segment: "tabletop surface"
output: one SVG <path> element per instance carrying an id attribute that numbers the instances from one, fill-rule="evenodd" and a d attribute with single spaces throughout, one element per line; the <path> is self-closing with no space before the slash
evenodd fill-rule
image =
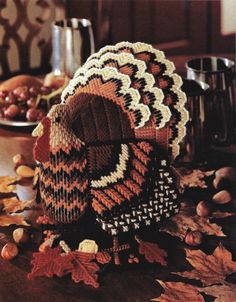
<path id="1" fill-rule="evenodd" d="M 92 302 L 97 301 L 121 302 L 130 301 L 143 302 L 159 296 L 164 290 L 154 281 L 161 276 L 168 279 L 170 272 L 184 270 L 188 265 L 184 257 L 183 247 L 187 247 L 184 243 L 177 239 L 170 238 L 160 233 L 161 244 L 166 250 L 169 256 L 168 267 L 163 267 L 157 264 L 151 264 L 116 267 L 112 266 L 101 274 L 101 286 L 97 289 L 81 284 L 74 283 L 66 276 L 62 278 L 37 278 L 31 282 L 26 278 L 31 269 L 30 261 L 32 253 L 37 247 L 33 244 L 21 249 L 20 253 L 17 258 L 12 261 L 4 261 L 0 256 L 0 302 L 13 302 L 17 301 L 32 302 L 30 301 L 38 302 L 55 301 L 59 302 L 70 301 Z M 22 153 L 26 158 L 28 163 L 33 164 L 33 158 L 32 153 L 34 140 L 31 136 L 32 129 L 13 129 L 0 126 L 0 176 L 7 175 L 15 175 L 12 158 L 15 154 Z M 226 165 L 235 166 L 235 148 L 231 146 L 227 148 L 215 149 L 213 154 L 209 168 L 217 168 Z M 221 224 L 228 230 L 230 235 L 220 240 L 224 245 L 230 249 L 233 255 L 233 259 L 236 260 L 235 232 L 232 231 L 236 226 L 236 219 L 229 219 Z M 33 195 L 32 186 L 28 183 L 17 186 L 17 193 L 21 200 L 29 200 Z M 11 235 L 16 226 L 9 227 L 0 227 L 0 249 L 9 240 L 13 241 Z M 209 236 L 204 247 L 204 251 L 210 252 L 215 248 L 220 239 L 213 236 Z"/>

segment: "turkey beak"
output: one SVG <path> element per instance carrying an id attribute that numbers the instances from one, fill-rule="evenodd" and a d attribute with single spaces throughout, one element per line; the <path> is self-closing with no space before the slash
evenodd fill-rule
<path id="1" fill-rule="evenodd" d="M 34 130 L 33 129 L 32 136 L 35 137 L 39 137 L 43 135 L 43 126 L 41 122 L 40 122 Z"/>

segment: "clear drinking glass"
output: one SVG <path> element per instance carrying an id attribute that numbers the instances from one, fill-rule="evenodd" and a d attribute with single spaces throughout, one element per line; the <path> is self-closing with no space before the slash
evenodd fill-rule
<path id="1" fill-rule="evenodd" d="M 206 102 L 206 118 L 208 133 L 208 137 L 211 143 L 218 145 L 221 144 L 226 145 L 232 143 L 235 138 L 235 108 L 234 85 L 235 63 L 229 59 L 214 57 L 205 57 L 201 58 L 196 58 L 191 60 L 186 63 L 187 73 L 187 78 L 203 81 L 209 84 L 210 93 Z"/>
<path id="2" fill-rule="evenodd" d="M 58 75 L 65 74 L 70 77 L 73 77 L 74 72 L 80 67 L 81 67 L 86 60 L 90 55 L 94 53 L 95 49 L 94 37 L 92 27 L 91 21 L 87 19 L 81 19 L 73 18 L 71 19 L 67 19 L 56 21 L 52 24 L 52 46 L 53 50 L 52 55 L 52 71 L 54 75 Z"/>
<path id="3" fill-rule="evenodd" d="M 187 97 L 186 107 L 189 112 L 189 120 L 186 126 L 186 135 L 183 140 L 181 144 L 181 151 L 178 160 L 181 163 L 190 164 L 188 165 L 195 166 L 204 165 L 206 162 L 207 153 L 209 145 L 207 141 L 206 128 L 206 100 L 208 96 L 209 85 L 201 81 L 187 79 L 183 79 L 183 84 L 181 88 L 185 93 Z"/>

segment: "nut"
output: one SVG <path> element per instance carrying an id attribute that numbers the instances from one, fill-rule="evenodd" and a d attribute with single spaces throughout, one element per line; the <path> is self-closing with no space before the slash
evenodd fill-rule
<path id="1" fill-rule="evenodd" d="M 223 190 L 217 193 L 212 197 L 212 201 L 215 203 L 220 204 L 224 204 L 229 203 L 232 199 L 232 197 L 230 193 L 227 190 Z"/>
<path id="2" fill-rule="evenodd" d="M 206 203 L 204 202 L 206 201 L 201 201 L 197 204 L 196 211 L 196 212 L 198 216 L 205 217 L 209 215 L 210 211 L 210 210 Z"/>
<path id="3" fill-rule="evenodd" d="M 220 169 L 215 172 L 215 179 L 213 181 L 213 186 L 217 189 L 219 189 L 220 188 L 223 181 L 227 181 L 233 185 L 234 184 L 236 184 L 236 169 L 232 167 L 225 167 Z"/>
<path id="4" fill-rule="evenodd" d="M 34 170 L 30 168 L 31 167 L 24 165 L 20 165 L 22 166 L 19 166 L 16 170 L 17 175 L 24 178 L 32 178 L 34 175 Z"/>
<path id="5" fill-rule="evenodd" d="M 202 242 L 202 233 L 198 231 L 192 231 L 188 232 L 185 238 L 185 243 L 191 246 L 197 246 L 201 244 Z"/>
<path id="6" fill-rule="evenodd" d="M 9 261 L 10 260 L 14 259 L 18 254 L 18 249 L 16 245 L 17 244 L 12 243 L 8 243 L 4 245 L 2 249 L 1 254 L 2 258 Z"/>
<path id="7" fill-rule="evenodd" d="M 23 228 L 18 228 L 13 231 L 13 238 L 15 242 L 19 244 L 23 243 L 27 243 L 29 240 L 29 235 L 27 230 Z"/>
<path id="8" fill-rule="evenodd" d="M 26 161 L 25 157 L 21 154 L 17 154 L 15 155 L 14 155 L 12 159 L 14 164 L 15 164 L 15 169 L 16 169 L 20 166 L 25 164 L 26 162 Z"/>

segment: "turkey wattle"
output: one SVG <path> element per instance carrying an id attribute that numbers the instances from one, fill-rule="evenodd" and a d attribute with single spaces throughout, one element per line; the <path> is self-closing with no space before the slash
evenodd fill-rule
<path id="1" fill-rule="evenodd" d="M 179 204 L 176 181 L 175 177 L 170 167 L 170 162 L 178 155 L 180 142 L 185 134 L 185 125 L 188 119 L 188 114 L 184 107 L 186 97 L 180 88 L 182 84 L 181 78 L 173 73 L 174 67 L 170 61 L 166 60 L 163 53 L 144 43 L 133 43 L 123 42 L 113 46 L 107 46 L 89 58 L 82 68 L 78 69 L 62 96 L 62 104 L 54 106 L 48 115 L 38 126 L 32 134 L 38 136 L 34 151 L 35 158 L 38 162 L 37 185 L 39 194 L 46 214 L 56 223 L 68 224 L 79 219 L 81 215 L 87 211 L 93 211 L 102 229 L 113 235 L 159 222 L 164 217 L 168 217 L 178 212 Z"/>

